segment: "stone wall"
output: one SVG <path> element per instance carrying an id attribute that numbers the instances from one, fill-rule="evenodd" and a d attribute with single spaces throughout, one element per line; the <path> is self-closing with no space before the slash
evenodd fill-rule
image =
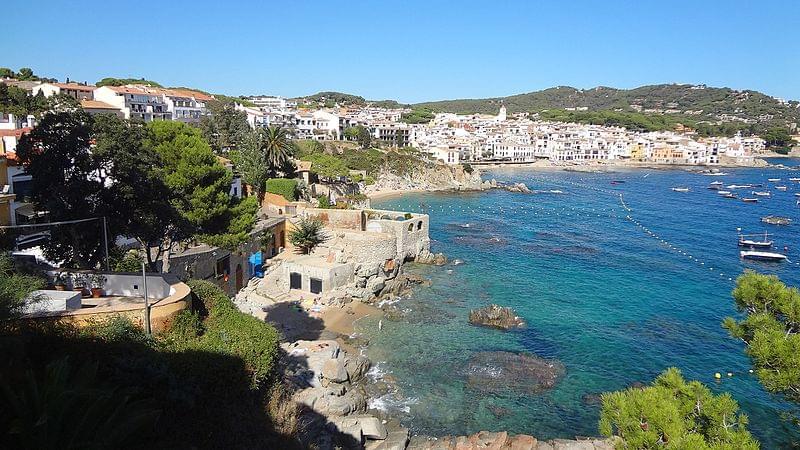
<path id="1" fill-rule="evenodd" d="M 301 208 L 298 213 L 308 218 L 318 218 L 324 223 L 326 227 L 334 229 L 346 229 L 360 231 L 364 230 L 364 214 L 362 210 L 325 209 L 315 208 Z"/>

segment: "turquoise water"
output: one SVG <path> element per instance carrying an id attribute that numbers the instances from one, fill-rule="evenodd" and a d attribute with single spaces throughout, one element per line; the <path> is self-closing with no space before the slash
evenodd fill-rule
<path id="1" fill-rule="evenodd" d="M 741 343 L 729 338 L 719 324 L 725 316 L 736 314 L 730 294 L 736 276 L 746 268 L 779 275 L 786 283 L 800 285 L 800 227 L 795 192 L 800 192 L 800 183 L 787 181 L 799 172 L 770 169 L 731 169 L 728 176 L 714 177 L 680 171 L 631 171 L 608 174 L 527 171 L 522 169 L 489 173 L 483 178 L 526 183 L 532 189 L 561 190 L 565 193 L 527 195 L 499 191 L 459 194 L 414 194 L 377 202 L 374 207 L 430 213 L 432 250 L 446 253 L 452 263 L 444 267 L 410 266 L 413 270 L 432 280 L 432 286 L 417 288 L 412 296 L 394 304 L 405 314 L 383 320 L 383 330 L 377 331 L 377 318 L 360 322 L 357 329 L 371 339 L 368 356 L 397 381 L 399 395 L 372 403 L 396 414 L 416 433 L 434 435 L 473 433 L 482 430 L 503 430 L 534 435 L 541 439 L 597 434 L 599 407 L 592 394 L 625 388 L 635 382 L 649 382 L 669 365 L 679 367 L 686 377 L 703 381 L 717 391 L 729 391 L 752 420 L 750 427 L 766 448 L 784 448 L 796 439 L 793 427 L 779 417 L 793 407 L 764 391 L 748 370 L 750 366 Z M 567 374 L 553 390 L 533 395 L 513 392 L 488 394 L 473 390 L 465 383 L 468 360 L 476 352 L 487 350 L 523 351 L 564 362 Z M 779 247 L 788 246 L 789 264 L 743 263 L 738 256 L 736 227 L 748 232 L 770 231 Z M 512 307 L 528 323 L 525 329 L 504 332 L 467 325 L 468 310 L 491 303 Z M 714 180 L 729 184 L 761 183 L 770 188 L 767 178 L 782 178 L 788 192 L 772 191 L 773 197 L 754 204 L 723 198 L 705 187 Z M 759 218 L 770 213 L 792 217 L 796 223 L 786 227 L 762 225 Z M 689 186 L 691 193 L 671 192 L 672 186 Z M 723 372 L 723 380 L 715 382 L 714 372 Z M 611 185 L 611 180 L 625 180 L 624 184 Z M 631 211 L 623 209 L 619 194 Z"/>

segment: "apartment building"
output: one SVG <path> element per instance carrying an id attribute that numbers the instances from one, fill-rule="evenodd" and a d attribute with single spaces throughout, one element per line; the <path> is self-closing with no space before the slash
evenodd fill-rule
<path id="1" fill-rule="evenodd" d="M 95 100 L 101 101 L 114 107 L 122 111 L 124 118 L 129 119 L 140 119 L 146 122 L 157 120 L 172 120 L 172 115 L 162 93 L 158 90 L 149 88 L 144 86 L 103 86 L 94 91 Z"/>

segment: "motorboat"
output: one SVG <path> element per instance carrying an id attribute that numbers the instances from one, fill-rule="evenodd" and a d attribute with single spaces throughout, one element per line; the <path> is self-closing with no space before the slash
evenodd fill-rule
<path id="1" fill-rule="evenodd" d="M 775 189 L 779 191 L 785 191 L 787 190 L 787 186 L 776 186 Z"/>
<path id="2" fill-rule="evenodd" d="M 723 198 L 734 199 L 738 198 L 736 194 L 732 193 L 728 193 L 728 194 L 723 195 Z"/>
<path id="3" fill-rule="evenodd" d="M 721 181 L 713 181 L 715 182 L 711 182 L 710 185 L 723 185 L 723 182 Z"/>
<path id="4" fill-rule="evenodd" d="M 790 178 L 787 179 L 790 181 L 796 181 L 794 182 L 800 181 L 800 178 L 794 177 Z"/>
<path id="5" fill-rule="evenodd" d="M 751 193 L 756 196 L 761 197 L 770 197 L 771 195 L 771 193 L 767 191 L 752 191 Z"/>
<path id="6" fill-rule="evenodd" d="M 778 182 L 782 180 L 779 178 L 768 178 L 768 181 L 771 182 Z"/>
<path id="7" fill-rule="evenodd" d="M 779 253 L 762 251 L 754 250 L 744 250 L 739 252 L 742 259 L 747 259 L 765 261 L 774 261 L 778 262 L 788 260 L 787 256 Z"/>
<path id="8" fill-rule="evenodd" d="M 744 202 L 751 203 L 758 203 L 759 200 L 756 198 L 752 198 L 744 197 L 746 198 L 742 198 L 743 203 Z"/>
<path id="9" fill-rule="evenodd" d="M 750 188 L 755 187 L 751 184 L 747 184 L 741 185 L 732 184 L 725 187 L 728 189 L 735 189 L 746 188 Z"/>
<path id="10" fill-rule="evenodd" d="M 690 192 L 690 189 L 687 187 L 672 187 L 671 190 L 677 192 Z"/>
<path id="11" fill-rule="evenodd" d="M 720 195 L 726 195 L 731 194 L 731 191 L 721 190 L 720 189 L 717 193 Z"/>

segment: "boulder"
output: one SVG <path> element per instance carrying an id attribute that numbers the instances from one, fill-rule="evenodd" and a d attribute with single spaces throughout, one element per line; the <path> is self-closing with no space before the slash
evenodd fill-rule
<path id="1" fill-rule="evenodd" d="M 409 431 L 404 428 L 388 432 L 386 439 L 381 441 L 372 441 L 367 443 L 366 450 L 405 450 L 409 440 Z"/>
<path id="2" fill-rule="evenodd" d="M 506 394 L 510 391 L 519 394 L 536 394 L 554 387 L 565 373 L 565 367 L 560 361 L 541 358 L 534 355 L 500 351 L 476 352 L 470 359 L 466 369 L 467 385 L 470 389 L 486 394 Z"/>
<path id="3" fill-rule="evenodd" d="M 367 357 L 360 355 L 346 358 L 345 363 L 345 368 L 347 372 L 349 380 L 354 383 L 360 381 L 371 367 L 371 361 Z"/>
<path id="4" fill-rule="evenodd" d="M 348 373 L 345 367 L 345 359 L 341 357 L 334 359 L 330 359 L 324 363 L 321 373 L 322 378 L 334 383 L 344 383 L 349 380 Z"/>
<path id="5" fill-rule="evenodd" d="M 431 265 L 442 266 L 447 263 L 447 257 L 442 253 L 435 254 L 427 251 L 419 254 L 415 259 L 416 262 L 422 264 L 427 264 Z"/>
<path id="6" fill-rule="evenodd" d="M 524 326 L 524 321 L 516 315 L 512 309 L 508 307 L 501 307 L 495 304 L 486 307 L 470 311 L 469 318 L 469 324 L 485 326 L 506 330 L 519 327 Z"/>
<path id="7" fill-rule="evenodd" d="M 363 437 L 367 439 L 376 440 L 381 440 L 386 439 L 388 433 L 386 428 L 378 418 L 371 416 L 358 416 L 354 417 L 358 422 L 361 428 Z"/>
<path id="8" fill-rule="evenodd" d="M 369 279 L 366 285 L 366 290 L 371 293 L 376 295 L 382 291 L 385 285 L 385 279 L 381 277 L 374 277 Z"/>

